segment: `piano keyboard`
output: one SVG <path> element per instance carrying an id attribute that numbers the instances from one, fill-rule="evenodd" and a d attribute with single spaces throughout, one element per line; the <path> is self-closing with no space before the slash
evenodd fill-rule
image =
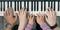
<path id="1" fill-rule="evenodd" d="M 46 8 L 50 7 L 54 9 L 55 9 L 57 16 L 60 16 L 60 2 L 58 1 L 48 1 L 50 2 L 46 1 L 4 1 L 6 2 L 1 1 L 0 4 L 0 16 L 3 16 L 4 12 L 8 9 L 6 8 L 12 7 L 14 11 L 14 13 L 18 12 L 20 9 L 21 8 L 25 7 L 29 9 L 28 10 L 29 12 L 34 14 L 39 13 L 39 12 L 44 13 Z"/>

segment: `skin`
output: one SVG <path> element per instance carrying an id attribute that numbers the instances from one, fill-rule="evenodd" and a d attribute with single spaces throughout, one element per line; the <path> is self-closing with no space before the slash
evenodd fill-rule
<path id="1" fill-rule="evenodd" d="M 56 13 L 53 9 L 49 8 L 47 10 L 46 8 L 46 12 L 45 16 L 46 14 L 45 18 L 47 22 L 50 26 L 54 26 L 56 23 Z"/>
<path id="2" fill-rule="evenodd" d="M 19 26 L 18 30 L 24 30 L 25 27 L 28 21 L 26 16 L 27 14 L 27 9 L 23 8 L 19 11 L 18 15 L 19 17 Z"/>
<path id="3" fill-rule="evenodd" d="M 35 21 L 34 19 L 34 15 L 33 14 L 29 14 L 28 17 L 29 22 L 27 23 L 33 26 Z"/>
<path id="4" fill-rule="evenodd" d="M 42 25 L 44 22 L 44 15 L 39 13 L 38 15 L 37 13 L 37 17 L 36 20 L 39 25 Z"/>
<path id="5" fill-rule="evenodd" d="M 6 12 L 4 14 L 4 18 L 5 18 L 7 23 L 9 23 L 12 27 L 10 28 L 6 27 L 8 28 L 5 28 L 5 30 L 11 30 L 11 29 L 15 23 L 17 20 L 17 13 L 14 18 L 13 15 L 14 17 L 13 13 L 13 9 L 12 8 L 8 8 Z"/>

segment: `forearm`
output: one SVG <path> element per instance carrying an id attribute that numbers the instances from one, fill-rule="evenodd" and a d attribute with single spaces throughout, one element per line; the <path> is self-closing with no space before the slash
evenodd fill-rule
<path id="1" fill-rule="evenodd" d="M 27 27 L 26 25 L 25 30 L 32 30 L 33 26 L 31 24 L 27 24 Z"/>
<path id="2" fill-rule="evenodd" d="M 40 27 L 44 30 L 53 30 L 45 23 L 41 24 L 40 23 Z"/>
<path id="3" fill-rule="evenodd" d="M 10 28 L 6 28 L 3 30 L 13 30 Z"/>
<path id="4" fill-rule="evenodd" d="M 14 25 L 6 24 L 6 26 L 4 30 L 12 30 L 12 29 Z"/>
<path id="5" fill-rule="evenodd" d="M 18 30 L 24 30 L 25 27 L 23 25 L 19 25 Z"/>

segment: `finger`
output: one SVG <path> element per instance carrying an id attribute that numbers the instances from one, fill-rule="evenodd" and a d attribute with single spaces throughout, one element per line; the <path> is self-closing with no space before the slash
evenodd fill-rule
<path id="1" fill-rule="evenodd" d="M 27 14 L 27 9 L 25 9 L 24 14 Z"/>
<path id="2" fill-rule="evenodd" d="M 22 8 L 19 12 L 19 14 L 22 14 Z"/>
<path id="3" fill-rule="evenodd" d="M 17 12 L 14 19 L 16 20 L 14 21 L 17 21 L 17 16 L 18 18 Z"/>
<path id="4" fill-rule="evenodd" d="M 55 15 L 56 17 L 56 12 L 54 10 L 53 12 L 53 17 Z"/>
<path id="5" fill-rule="evenodd" d="M 7 9 L 6 14 L 8 17 L 10 15 Z"/>
<path id="6" fill-rule="evenodd" d="M 49 11 L 49 7 L 46 11 L 45 15 L 49 16 L 51 12 Z"/>
<path id="7" fill-rule="evenodd" d="M 37 16 L 38 17 L 40 17 L 38 13 Z"/>
<path id="8" fill-rule="evenodd" d="M 48 16 L 46 14 L 45 17 L 46 21 L 48 18 Z"/>
<path id="9" fill-rule="evenodd" d="M 13 8 L 9 7 L 11 8 L 8 8 L 8 11 L 10 15 L 13 15 Z"/>
<path id="10" fill-rule="evenodd" d="M 4 17 L 6 17 L 6 11 L 4 14 Z"/>
<path id="11" fill-rule="evenodd" d="M 21 8 L 20 13 L 23 13 L 23 9 L 22 11 L 23 8 Z"/>

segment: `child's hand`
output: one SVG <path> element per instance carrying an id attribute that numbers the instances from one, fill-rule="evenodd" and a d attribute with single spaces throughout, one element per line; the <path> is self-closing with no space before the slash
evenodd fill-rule
<path id="1" fill-rule="evenodd" d="M 13 9 L 12 8 L 8 8 L 8 9 L 4 14 L 4 18 L 6 19 L 7 23 L 11 24 L 9 25 L 14 25 L 17 20 L 17 13 L 14 18 L 13 15 L 14 17 L 13 13 Z"/>
<path id="2" fill-rule="evenodd" d="M 56 24 L 56 13 L 53 9 L 49 8 L 47 9 L 46 10 L 46 14 L 45 18 L 47 22 L 50 26 L 52 26 Z"/>
<path id="3" fill-rule="evenodd" d="M 42 25 L 44 22 L 44 15 L 42 14 L 37 14 L 37 16 L 36 20 L 39 25 Z"/>
<path id="4" fill-rule="evenodd" d="M 29 20 L 28 24 L 31 24 L 33 27 L 35 20 L 34 19 L 34 15 L 30 14 L 28 16 L 28 20 Z"/>
<path id="5" fill-rule="evenodd" d="M 23 8 L 19 11 L 18 15 L 19 17 L 19 25 L 20 25 L 19 30 L 20 30 L 20 28 L 23 28 L 24 29 L 27 23 L 27 17 L 26 19 L 27 9 Z"/>

